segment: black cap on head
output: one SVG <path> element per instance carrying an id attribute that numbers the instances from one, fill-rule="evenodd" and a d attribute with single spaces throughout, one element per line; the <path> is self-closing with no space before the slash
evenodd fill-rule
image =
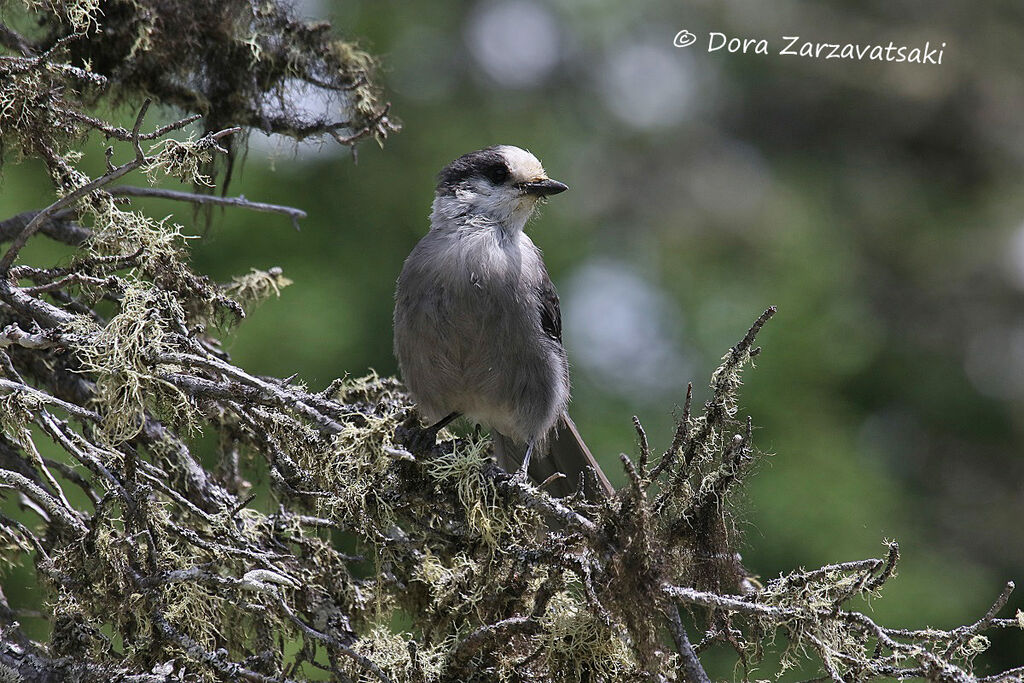
<path id="1" fill-rule="evenodd" d="M 443 168 L 439 174 L 436 192 L 440 195 L 453 194 L 459 185 L 470 179 L 477 178 L 485 179 L 496 185 L 502 184 L 508 180 L 510 173 L 506 160 L 496 146 L 483 149 L 468 153 L 456 159 Z"/>

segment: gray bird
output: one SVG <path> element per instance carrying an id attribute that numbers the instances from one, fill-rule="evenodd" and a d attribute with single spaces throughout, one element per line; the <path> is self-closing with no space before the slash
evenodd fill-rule
<path id="1" fill-rule="evenodd" d="M 568 363 L 562 342 L 559 300 L 539 250 L 523 230 L 541 199 L 568 190 L 566 185 L 548 177 L 536 156 L 518 147 L 503 145 L 472 152 L 453 161 L 440 172 L 430 218 L 432 226 L 406 259 L 397 284 L 394 320 L 394 349 L 405 382 L 423 418 L 434 424 L 422 433 L 432 443 L 440 429 L 461 415 L 490 428 L 498 462 L 505 470 L 540 483 L 559 472 L 565 477 L 549 483 L 548 490 L 556 496 L 575 492 L 581 473 L 593 471 L 584 477 L 586 496 L 592 500 L 614 491 L 566 412 L 570 394 Z"/>

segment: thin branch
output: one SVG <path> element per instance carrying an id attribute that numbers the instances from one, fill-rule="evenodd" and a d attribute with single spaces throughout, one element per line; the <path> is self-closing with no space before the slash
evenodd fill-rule
<path id="1" fill-rule="evenodd" d="M 234 662 L 226 661 L 218 654 L 208 652 L 194 640 L 171 625 L 160 612 L 154 612 L 152 616 L 153 622 L 164 636 L 174 641 L 192 656 L 206 663 L 230 680 L 244 679 L 253 683 L 298 683 L 293 680 L 267 676 L 254 671 Z"/>
<path id="2" fill-rule="evenodd" d="M 818 654 L 823 666 L 828 674 L 828 678 L 835 683 L 846 683 L 842 674 L 836 667 L 832 660 L 836 653 L 818 638 L 812 634 L 808 634 L 807 639 L 811 642 Z"/>
<path id="3" fill-rule="evenodd" d="M 295 229 L 299 229 L 299 220 L 307 217 L 307 213 L 302 210 L 287 206 L 251 201 L 241 195 L 237 197 L 225 197 L 201 194 L 166 189 L 129 186 L 117 186 L 107 190 L 113 196 L 152 197 L 192 203 L 202 205 L 211 205 L 241 208 L 259 212 L 283 214 L 289 217 Z"/>
<path id="4" fill-rule="evenodd" d="M 758 333 L 777 311 L 776 306 L 771 306 L 758 317 L 738 344 L 733 347 L 713 376 L 713 396 L 706 402 L 704 419 L 696 433 L 688 437 L 686 447 L 683 453 L 683 463 L 672 478 L 671 482 L 659 496 L 655 504 L 655 510 L 661 514 L 672 497 L 679 492 L 685 483 L 687 474 L 686 468 L 690 465 L 700 446 L 730 417 L 727 413 L 726 400 L 733 388 L 732 376 L 741 366 L 746 359 L 755 355 L 757 350 L 751 348 Z"/>
<path id="5" fill-rule="evenodd" d="M 970 625 L 955 629 L 954 637 L 944 653 L 944 657 L 950 657 L 966 642 L 973 636 L 987 629 L 996 616 L 1005 606 L 1015 587 L 1014 581 L 1008 581 L 997 598 L 982 618 Z"/>
<path id="6" fill-rule="evenodd" d="M 37 286 L 23 288 L 24 292 L 32 296 L 63 290 L 71 286 L 91 285 L 95 287 L 105 287 L 110 290 L 123 290 L 124 286 L 116 277 L 100 278 L 94 277 L 81 273 L 71 273 L 49 283 Z"/>
<path id="7" fill-rule="evenodd" d="M 889 549 L 883 570 L 878 576 L 870 581 L 867 585 L 867 590 L 872 591 L 880 587 L 894 575 L 897 566 L 899 562 L 899 545 L 896 541 L 891 541 L 887 544 Z"/>
<path id="8" fill-rule="evenodd" d="M 976 683 L 1018 683 L 1024 679 L 1024 666 L 1008 669 L 1001 673 L 980 678 L 977 679 Z"/>
<path id="9" fill-rule="evenodd" d="M 650 448 L 647 435 L 638 416 L 634 415 L 632 419 L 635 430 L 638 436 L 640 453 L 637 468 L 641 478 L 646 477 L 650 455 Z"/>
<path id="10" fill-rule="evenodd" d="M 43 69 L 80 80 L 101 87 L 107 85 L 108 79 L 101 74 L 69 64 L 49 61 L 51 54 L 61 43 L 70 39 L 79 38 L 82 34 L 69 34 L 56 43 L 44 53 L 36 57 L 22 57 L 0 56 L 0 62 L 11 65 L 11 71 L 18 73 L 23 73 L 38 69 Z"/>
<path id="11" fill-rule="evenodd" d="M 462 639 L 455 647 L 451 658 L 453 666 L 458 670 L 477 652 L 486 644 L 501 639 L 506 640 L 515 635 L 532 633 L 539 629 L 539 623 L 530 616 L 517 616 L 505 619 L 495 623 L 481 626 Z"/>
<path id="12" fill-rule="evenodd" d="M 297 616 L 282 598 L 278 594 L 278 603 L 292 622 L 297 625 L 304 634 L 325 644 L 330 648 L 345 655 L 354 661 L 367 671 L 371 673 L 383 683 L 390 683 L 390 678 L 375 664 L 371 660 L 348 647 L 336 639 L 311 627 Z"/>
<path id="13" fill-rule="evenodd" d="M 688 382 L 682 418 L 678 421 L 672 441 L 659 462 L 650 473 L 650 479 L 654 480 L 665 470 L 671 467 L 684 444 L 688 435 L 693 393 L 693 384 Z"/>
<path id="14" fill-rule="evenodd" d="M 84 243 L 91 235 L 91 230 L 72 221 L 70 211 L 57 211 L 45 217 L 38 231 L 56 241 L 74 246 L 78 246 Z M 0 242 L 10 241 L 23 232 L 25 228 L 41 211 L 29 211 L 14 216 L 0 222 Z"/>
<path id="15" fill-rule="evenodd" d="M 124 142 L 133 142 L 136 131 L 130 131 L 124 128 L 112 125 L 100 119 L 86 115 L 73 109 L 59 109 L 59 112 L 79 122 L 83 123 L 104 133 L 107 138 L 112 138 Z M 138 133 L 138 139 L 144 141 L 154 140 L 162 137 L 172 131 L 181 129 L 202 118 L 201 114 L 194 114 L 162 126 L 149 133 Z"/>
<path id="16" fill-rule="evenodd" d="M 5 469 L 0 468 L 0 482 L 17 489 L 23 493 L 53 518 L 59 519 L 65 526 L 71 529 L 78 535 L 84 535 L 87 531 L 86 526 L 78 516 L 66 508 L 58 501 L 22 474 Z"/>
<path id="17" fill-rule="evenodd" d="M 148 98 L 142 106 L 136 119 L 132 134 L 136 153 L 135 158 L 92 180 L 60 198 L 34 216 L 14 239 L 10 247 L 0 260 L 0 277 L 5 278 L 18 254 L 28 241 L 49 217 L 108 184 L 145 164 L 147 159 L 141 147 L 138 136 L 140 127 L 151 102 Z"/>
<path id="18" fill-rule="evenodd" d="M 131 142 L 136 155 L 132 160 L 109 170 L 101 176 L 92 180 L 70 192 L 36 214 L 14 238 L 10 247 L 0 260 L 0 276 L 5 279 L 19 252 L 44 223 L 60 211 L 127 174 L 151 162 L 140 145 L 142 140 L 154 138 L 183 127 L 196 120 L 197 116 L 191 116 L 169 124 L 148 135 L 140 133 L 141 126 L 152 100 L 147 99 L 141 107 L 127 141 Z M 206 138 L 210 140 L 215 148 L 223 152 L 224 148 L 217 146 L 216 142 L 226 136 L 239 132 L 240 128 L 235 127 L 208 134 Z M 5 282 L 0 282 L 0 287 L 6 288 Z"/>
<path id="19" fill-rule="evenodd" d="M 36 419 L 36 423 L 59 445 L 67 452 L 96 475 L 109 482 L 111 489 L 117 493 L 129 509 L 136 509 L 136 503 L 133 497 L 129 495 L 120 479 L 112 473 L 100 458 L 86 451 L 100 451 L 97 447 L 71 430 L 63 423 L 52 416 L 49 412 L 42 409 Z M 109 453 L 100 453 L 109 457 Z M 80 448 L 79 444 L 85 447 Z"/>
<path id="20" fill-rule="evenodd" d="M 662 589 L 669 597 L 688 604 L 757 616 L 762 616 L 780 619 L 792 616 L 800 616 L 801 613 L 795 610 L 771 606 L 748 601 L 739 596 L 716 594 L 687 587 L 666 585 Z"/>
<path id="21" fill-rule="evenodd" d="M 20 534 L 31 543 L 41 561 L 48 563 L 50 559 L 48 554 L 43 547 L 39 537 L 30 530 L 21 522 L 10 518 L 0 512 L 0 529 L 4 530 L 9 536 L 13 537 L 14 533 Z"/>
<path id="22" fill-rule="evenodd" d="M 314 422 L 328 434 L 339 433 L 342 429 L 340 424 L 308 404 L 306 400 L 310 395 L 257 378 L 234 366 L 217 358 L 200 356 L 192 354 L 168 353 L 157 358 L 157 362 L 193 367 L 197 366 L 211 369 L 242 383 L 260 390 L 265 396 L 273 398 L 277 407 L 295 411 Z"/>
<path id="23" fill-rule="evenodd" d="M 24 330 L 16 323 L 12 323 L 0 331 L 0 348 L 5 348 L 11 346 L 17 346 L 30 349 L 43 349 L 52 348 L 58 344 L 52 333 L 42 332 L 34 333 L 30 333 Z"/>
<path id="24" fill-rule="evenodd" d="M 537 510 L 581 531 L 588 536 L 594 538 L 599 537 L 599 529 L 595 523 L 545 493 L 538 490 L 534 487 L 509 475 L 495 466 L 492 475 L 496 480 L 498 490 L 506 493 L 519 502 L 529 508 Z"/>
<path id="25" fill-rule="evenodd" d="M 708 675 L 697 657 L 681 619 L 678 607 L 673 604 L 668 606 L 666 610 L 669 621 L 670 631 L 683 663 L 683 671 L 689 683 L 711 683 Z"/>
<path id="26" fill-rule="evenodd" d="M 347 136 L 342 136 L 337 129 L 330 131 L 331 136 L 341 145 L 349 146 L 371 133 L 382 129 L 387 129 L 392 125 L 387 116 L 390 110 L 391 104 L 389 101 L 382 108 L 364 127 Z"/>
<path id="27" fill-rule="evenodd" d="M 97 413 L 70 402 L 64 401 L 40 390 L 22 383 L 0 378 L 0 395 L 22 393 L 38 401 L 42 404 L 48 404 L 61 408 L 73 416 L 92 422 L 98 422 L 102 419 Z"/>
<path id="28" fill-rule="evenodd" d="M 5 24 L 0 22 L 0 45 L 16 51 L 25 57 L 32 57 L 33 49 L 29 41 Z"/>

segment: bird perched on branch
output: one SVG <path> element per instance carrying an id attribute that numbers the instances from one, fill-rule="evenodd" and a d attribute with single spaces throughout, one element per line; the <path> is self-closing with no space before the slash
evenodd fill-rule
<path id="1" fill-rule="evenodd" d="M 562 340 L 559 300 L 539 250 L 523 230 L 541 200 L 569 189 L 565 184 L 549 178 L 535 155 L 517 147 L 504 145 L 467 153 L 446 166 L 438 177 L 429 233 L 420 240 L 405 262 L 397 284 L 394 320 L 394 349 L 405 382 L 422 416 L 434 424 L 420 433 L 432 443 L 440 429 L 461 415 L 490 428 L 498 462 L 503 468 L 542 483 L 561 473 L 562 477 L 549 482 L 548 490 L 557 496 L 574 492 L 583 473 L 587 498 L 595 499 L 613 490 L 566 412 L 570 394 L 568 363 Z"/>

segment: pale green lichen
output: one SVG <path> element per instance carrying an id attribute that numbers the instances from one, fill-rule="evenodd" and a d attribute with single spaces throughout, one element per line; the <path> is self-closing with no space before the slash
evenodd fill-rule
<path id="1" fill-rule="evenodd" d="M 250 273 L 239 276 L 234 276 L 231 283 L 223 287 L 223 292 L 239 303 L 245 308 L 255 305 L 273 296 L 279 297 L 282 289 L 294 283 L 293 281 L 283 275 L 281 268 L 274 267 L 267 270 L 251 269 Z"/>
<path id="2" fill-rule="evenodd" d="M 449 648 L 454 644 L 450 641 L 427 647 L 415 645 L 415 639 L 412 634 L 392 632 L 385 624 L 378 624 L 369 629 L 357 642 L 354 649 L 357 653 L 366 657 L 384 672 L 394 682 L 418 681 L 422 683 L 430 683 L 441 680 Z M 350 663 L 345 668 L 347 673 L 360 683 L 379 683 L 380 679 L 371 671 Z M 414 650 L 410 650 L 410 643 L 414 643 Z"/>
<path id="3" fill-rule="evenodd" d="M 68 141 L 80 136 L 81 128 L 77 122 L 58 113 L 63 102 L 58 97 L 65 79 L 59 68 L 48 63 L 43 68 L 36 68 L 25 62 L 0 63 L 0 138 L 2 138 L 5 154 L 0 160 L 1 165 L 8 154 L 15 161 L 38 154 L 43 150 L 63 152 L 57 163 L 46 165 L 59 193 L 74 184 L 74 179 L 66 176 L 76 154 L 66 149 Z"/>
<path id="4" fill-rule="evenodd" d="M 387 455 L 385 449 L 391 447 L 391 433 L 394 427 L 387 418 L 367 417 L 362 425 L 348 424 L 332 438 L 330 448 L 325 450 L 303 450 L 297 454 L 300 465 L 322 489 L 331 493 L 318 499 L 318 511 L 353 526 L 365 538 L 386 538 L 389 531 L 397 522 L 390 493 L 395 490 L 397 483 L 391 470 L 394 460 Z"/>
<path id="5" fill-rule="evenodd" d="M 38 411 L 43 404 L 36 396 L 22 391 L 12 391 L 8 393 L 0 394 L 0 431 L 20 445 L 32 439 L 28 428 L 33 412 Z"/>
<path id="6" fill-rule="evenodd" d="M 182 182 L 197 186 L 213 187 L 212 179 L 203 171 L 213 159 L 214 143 L 209 137 L 196 138 L 194 133 L 184 140 L 170 138 L 162 139 L 150 147 L 149 154 L 151 160 L 145 167 L 144 171 L 150 183 L 154 183 L 164 177 L 176 178 Z"/>
<path id="7" fill-rule="evenodd" d="M 166 217 L 160 220 L 153 219 L 140 211 L 122 209 L 111 196 L 99 195 L 91 200 L 86 207 L 86 218 L 91 224 L 92 232 L 85 245 L 89 254 L 97 256 L 129 255 L 140 250 L 141 261 L 138 271 L 142 277 L 152 279 L 158 276 L 170 276 L 184 268 L 183 261 L 186 256 L 184 249 L 187 238 L 182 232 L 182 227 Z"/>
<path id="8" fill-rule="evenodd" d="M 0 88 L 0 125 L 5 131 L 15 131 L 27 128 L 37 117 L 38 113 L 35 109 L 32 96 L 40 92 L 46 85 L 43 74 L 38 69 L 19 73 L 7 75 L 7 82 L 4 88 Z"/>
<path id="9" fill-rule="evenodd" d="M 270 537 L 274 526 L 256 510 L 244 510 L 233 520 L 223 515 L 211 527 L 195 531 L 210 548 L 190 542 L 174 531 L 181 521 L 172 519 L 164 505 L 151 500 L 143 511 L 152 535 L 124 533 L 124 520 L 112 514 L 99 514 L 89 547 L 71 545 L 53 556 L 52 564 L 56 574 L 85 571 L 85 576 L 77 577 L 89 590 L 72 594 L 63 583 L 54 584 L 55 596 L 50 606 L 55 619 L 75 619 L 88 626 L 82 633 L 96 632 L 103 623 L 112 623 L 117 633 L 132 634 L 124 643 L 126 656 L 146 662 L 159 631 L 150 616 L 158 609 L 169 624 L 209 651 L 226 646 L 233 652 L 240 651 L 250 639 L 254 624 L 287 636 L 295 628 L 273 610 L 279 595 L 245 591 L 245 601 L 228 599 L 217 583 L 166 578 L 142 593 L 131 578 L 134 570 L 128 558 L 155 557 L 164 578 L 176 571 L 199 570 L 232 579 L 241 577 L 248 565 L 246 558 L 227 555 L 217 548 L 215 538 L 242 534 L 258 545 Z M 87 639 L 85 646 L 97 656 L 106 647 L 98 635 Z M 200 660 L 192 664 L 205 680 L 217 680 Z M 192 659 L 188 651 L 168 643 L 167 654 Z M 281 567 L 276 574 L 287 577 L 287 570 Z"/>
<path id="10" fill-rule="evenodd" d="M 68 2 L 57 0 L 23 0 L 25 7 L 34 12 L 48 12 L 58 16 L 77 33 L 83 33 L 92 28 L 99 27 L 98 19 L 102 14 L 101 7 L 101 0 L 75 0 Z"/>
<path id="11" fill-rule="evenodd" d="M 100 189 L 70 206 L 66 216 L 90 232 L 77 255 L 34 284 L 50 284 L 72 272 L 64 291 L 40 293 L 38 305 L 62 307 L 59 350 L 44 349 L 37 360 L 57 378 L 44 391 L 67 382 L 101 418 L 62 422 L 61 476 L 89 488 L 93 503 L 82 497 L 82 525 L 67 525 L 44 537 L 3 524 L 3 548 L 34 556 L 39 580 L 50 590 L 51 655 L 143 672 L 165 667 L 189 680 L 220 681 L 225 673 L 195 648 L 235 661 L 266 655 L 252 666 L 278 677 L 290 665 L 282 651 L 305 638 L 286 614 L 289 609 L 327 633 L 351 623 L 389 671 L 425 671 L 426 680 L 438 679 L 451 641 L 422 646 L 414 664 L 405 647 L 398 656 L 387 655 L 389 637 L 378 620 L 396 610 L 391 587 L 383 578 L 356 579 L 330 536 L 311 529 L 308 516 L 319 510 L 376 544 L 385 539 L 398 518 L 394 496 L 401 483 L 388 453 L 397 410 L 407 408 L 395 382 L 374 377 L 351 381 L 339 394 L 347 399 L 388 404 L 349 421 L 334 439 L 278 404 L 245 406 L 263 431 L 254 435 L 230 407 L 187 395 L 164 376 L 171 373 L 214 382 L 215 373 L 166 360 L 169 354 L 203 354 L 206 329 L 228 311 L 240 319 L 243 305 L 254 305 L 291 283 L 277 269 L 240 276 L 223 289 L 190 270 L 183 228 L 168 218 L 156 220 Z M 353 133 L 381 136 L 396 126 L 380 117 L 379 93 L 371 79 L 372 59 L 349 43 L 333 40 L 328 26 L 297 21 L 283 4 L 237 1 L 176 6 L 139 0 L 121 3 L 104 18 L 100 0 L 26 0 L 26 39 L 39 55 L 57 38 L 89 31 L 89 40 L 69 41 L 38 59 L 11 57 L 0 63 L 0 129 L 6 160 L 35 157 L 43 159 L 59 197 L 78 191 L 94 180 L 77 167 L 82 157 L 74 148 L 93 127 L 109 132 L 121 160 L 135 156 L 125 130 L 86 118 L 98 102 L 137 106 L 144 96 L 165 107 L 204 114 L 203 125 L 216 132 L 274 120 L 274 130 L 297 137 L 329 134 L 328 126 L 290 100 L 296 78 L 332 94 L 330 120 L 350 121 Z M 288 472 L 301 491 L 274 489 L 292 508 L 272 516 L 233 502 L 214 475 L 197 475 L 199 456 L 186 439 L 201 427 L 214 431 L 222 447 L 262 458 L 268 454 L 253 442 L 263 438 L 281 445 L 282 459 L 306 464 Z M 192 185 L 212 186 L 215 153 L 233 144 L 230 134 L 195 134 L 143 143 L 147 159 L 138 167 L 152 182 L 171 177 Z M 71 509 L 33 441 L 29 426 L 48 406 L 32 393 L 0 394 L 0 423 L 24 454 L 41 495 L 51 494 Z M 154 433 L 141 431 L 148 415 L 161 420 Z M 158 617 L 182 635 L 180 640 L 159 626 Z M 318 644 L 310 641 L 302 645 L 315 658 Z M 207 499 L 195 492 L 204 485 L 214 492 Z M 138 130 L 152 131 L 152 116 Z M 234 50 L 249 40 L 249 53 Z"/>
<path id="12" fill-rule="evenodd" d="M 589 680 L 606 681 L 625 680 L 638 673 L 636 662 L 626 641 L 625 635 L 613 626 L 602 622 L 581 597 L 582 589 L 578 584 L 554 594 L 541 620 L 541 630 L 535 641 L 542 649 L 541 657 L 552 680 Z"/>
<path id="13" fill-rule="evenodd" d="M 158 405 L 158 398 L 178 424 L 197 425 L 194 406 L 186 394 L 158 377 L 161 369 L 157 359 L 170 348 L 171 321 L 184 321 L 184 313 L 176 299 L 164 292 L 135 284 L 126 289 L 120 301 L 120 311 L 102 327 L 84 316 L 78 316 L 70 326 L 69 337 L 81 340 L 74 350 L 84 370 L 95 376 L 96 390 L 95 404 L 102 416 L 101 432 L 108 443 L 119 443 L 130 439 L 142 430 L 147 408 Z"/>
<path id="14" fill-rule="evenodd" d="M 482 476 L 483 466 L 490 461 L 489 440 L 472 440 L 458 445 L 450 452 L 432 460 L 428 466 L 428 475 L 448 490 L 454 489 L 465 513 L 468 524 L 491 549 L 500 550 L 499 542 L 513 534 L 522 535 L 539 521 L 526 510 L 518 507 L 509 507 L 500 503 L 494 482 Z"/>
<path id="15" fill-rule="evenodd" d="M 423 583 L 426 588 L 431 600 L 429 607 L 443 617 L 454 616 L 457 611 L 473 613 L 485 594 L 488 582 L 481 580 L 486 573 L 480 561 L 474 559 L 465 553 L 459 553 L 443 558 L 428 550 L 423 555 L 423 559 L 417 567 L 414 575 L 415 579 Z"/>

